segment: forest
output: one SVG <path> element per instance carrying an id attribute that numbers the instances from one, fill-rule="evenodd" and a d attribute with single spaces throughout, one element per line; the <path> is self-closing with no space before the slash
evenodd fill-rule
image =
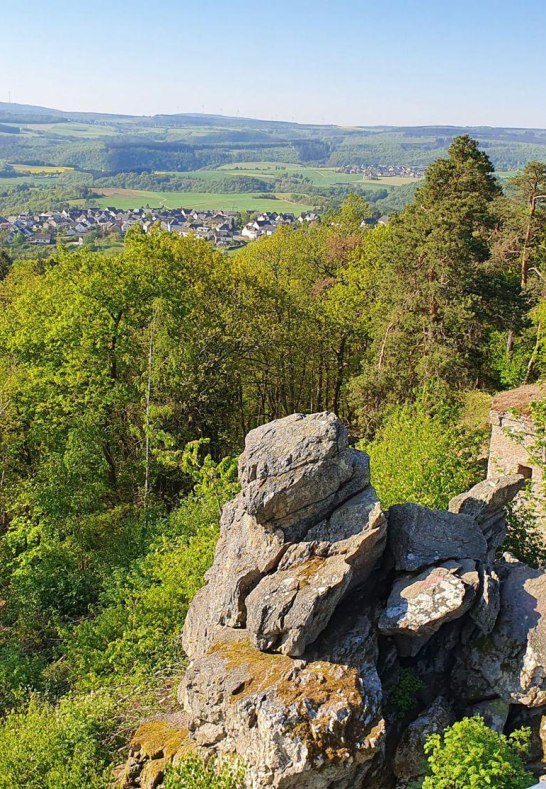
<path id="1" fill-rule="evenodd" d="M 119 254 L 55 249 L 48 258 L 12 260 L 8 249 L 0 251 L 0 414 L 0 789 L 17 786 L 39 789 L 106 787 L 126 755 L 126 744 L 140 719 L 175 707 L 174 688 L 186 661 L 179 638 L 188 606 L 212 561 L 221 507 L 237 491 L 236 460 L 249 429 L 294 412 L 334 411 L 350 428 L 351 441 L 370 453 L 375 471 L 372 480 L 385 507 L 408 500 L 436 508 L 483 478 L 489 401 L 492 393 L 542 379 L 546 370 L 546 164 L 532 160 L 502 187 L 491 160 L 475 139 L 463 134 L 452 141 L 446 154 L 430 164 L 411 201 L 383 227 L 362 223 L 373 211 L 361 195 L 352 194 L 314 223 L 282 228 L 229 256 L 194 238 L 132 228 Z M 508 548 L 538 565 L 546 556 L 529 512 L 514 518 Z M 546 411 L 542 402 L 534 411 L 545 449 Z"/>

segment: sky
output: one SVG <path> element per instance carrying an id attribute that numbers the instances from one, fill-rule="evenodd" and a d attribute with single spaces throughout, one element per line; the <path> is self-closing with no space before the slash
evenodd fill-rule
<path id="1" fill-rule="evenodd" d="M 54 0 L 1 0 L 0 45 L 0 101 L 34 104 L 67 110 L 141 114 L 192 112 L 341 125 L 425 125 L 432 124 L 546 127 L 546 0 L 391 0 L 384 2 L 361 0 L 277 0 L 273 2 L 238 0 L 93 0 L 85 3 Z"/>

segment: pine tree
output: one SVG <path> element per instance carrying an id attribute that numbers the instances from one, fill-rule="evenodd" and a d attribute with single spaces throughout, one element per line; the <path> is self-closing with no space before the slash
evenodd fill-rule
<path id="1" fill-rule="evenodd" d="M 491 317 L 495 312 L 487 302 L 497 297 L 488 282 L 489 237 L 495 222 L 495 202 L 501 191 L 489 158 L 479 149 L 476 141 L 465 135 L 455 139 L 449 150 L 449 157 L 437 161 L 428 168 L 423 186 L 417 192 L 415 202 L 393 220 L 380 250 L 377 316 L 373 326 L 374 342 L 355 390 L 357 400 L 366 407 L 378 405 L 387 399 L 398 400 L 406 398 L 426 383 L 436 380 L 453 389 L 466 387 L 482 377 L 483 351 Z"/>

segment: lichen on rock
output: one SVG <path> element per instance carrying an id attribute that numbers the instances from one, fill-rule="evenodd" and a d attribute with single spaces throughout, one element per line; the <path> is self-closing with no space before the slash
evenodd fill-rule
<path id="1" fill-rule="evenodd" d="M 384 514 L 371 483 L 368 455 L 351 448 L 345 428 L 332 413 L 308 415 L 296 414 L 259 427 L 248 435 L 239 464 L 240 494 L 224 508 L 215 559 L 205 585 L 193 599 L 184 627 L 183 644 L 190 661 L 178 692 L 186 723 L 184 730 L 155 729 L 159 742 L 138 730 L 126 772 L 160 782 L 165 763 L 192 749 L 205 755 L 243 761 L 247 788 L 276 787 L 280 789 L 391 789 L 422 774 L 423 745 L 428 733 L 441 730 L 470 709 L 483 710 L 496 726 L 510 725 L 510 705 L 538 710 L 546 703 L 546 574 L 511 561 L 496 562 L 494 554 L 505 527 L 504 507 L 522 486 L 519 476 L 485 482 L 453 500 L 448 513 L 411 504 L 397 505 Z M 415 696 L 405 700 L 403 713 L 392 714 L 399 680 L 410 672 L 415 678 Z"/>

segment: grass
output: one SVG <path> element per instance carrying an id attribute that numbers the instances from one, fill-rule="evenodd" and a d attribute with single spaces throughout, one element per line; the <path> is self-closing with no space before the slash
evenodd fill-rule
<path id="1" fill-rule="evenodd" d="M 267 179 L 271 179 L 285 175 L 301 175 L 311 180 L 314 186 L 333 186 L 337 184 L 352 184 L 365 185 L 370 188 L 381 188 L 398 186 L 414 182 L 414 178 L 394 176 L 376 179 L 367 178 L 360 174 L 344 173 L 336 172 L 336 168 L 328 167 L 307 166 L 295 164 L 272 162 L 239 162 L 241 163 L 223 165 L 217 168 L 227 174 L 255 176 Z M 199 178 L 205 172 L 216 172 L 212 170 L 199 172 Z"/>
<path id="2" fill-rule="evenodd" d="M 13 164 L 12 167 L 18 172 L 32 174 L 58 174 L 72 171 L 75 169 L 70 166 L 51 166 L 39 165 Z"/>
<path id="3" fill-rule="evenodd" d="M 114 126 L 105 124 L 80 123 L 74 122 L 66 123 L 54 123 L 36 124 L 28 123 L 23 125 L 23 131 L 29 134 L 37 134 L 44 135 L 48 137 L 70 137 L 93 138 L 116 135 L 121 132 Z"/>
<path id="4" fill-rule="evenodd" d="M 284 211 L 298 214 L 303 211 L 312 209 L 313 205 L 309 203 L 296 203 L 290 200 L 288 195 L 278 195 L 276 199 L 263 198 L 259 194 L 251 193 L 210 193 L 188 192 L 158 192 L 118 188 L 105 188 L 100 191 L 104 195 L 96 201 L 101 207 L 110 206 L 125 209 L 138 207 L 195 208 L 218 210 L 245 211 Z"/>

